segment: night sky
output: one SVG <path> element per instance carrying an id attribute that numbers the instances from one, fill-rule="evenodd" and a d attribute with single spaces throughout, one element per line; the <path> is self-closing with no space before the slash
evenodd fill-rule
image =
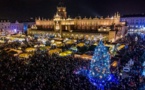
<path id="1" fill-rule="evenodd" d="M 134 14 L 145 13 L 145 5 L 144 0 L 64 0 L 67 8 L 68 15 L 69 15 L 72 17 L 78 16 L 79 15 L 84 17 L 85 16 L 89 17 L 92 16 L 92 17 L 97 16 L 105 16 L 112 15 L 117 11 L 121 13 L 121 15 L 128 14 Z M 17 19 L 25 18 L 30 17 L 38 17 L 38 16 L 46 18 L 52 18 L 56 11 L 56 7 L 60 1 L 61 0 L 0 0 L 0 18 Z"/>

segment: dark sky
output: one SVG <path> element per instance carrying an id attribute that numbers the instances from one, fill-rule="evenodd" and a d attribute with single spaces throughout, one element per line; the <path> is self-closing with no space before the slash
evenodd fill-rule
<path id="1" fill-rule="evenodd" d="M 91 16 L 93 17 L 97 15 L 100 16 L 105 16 L 112 15 L 117 11 L 121 13 L 121 15 L 126 14 L 132 14 L 145 13 L 145 5 L 144 0 L 64 0 L 67 8 L 68 15 L 69 15 L 72 17 L 77 16 L 77 15 L 90 17 Z M 8 18 L 19 19 L 25 17 L 37 17 L 39 16 L 47 18 L 52 18 L 56 11 L 56 7 L 58 4 L 60 0 L 0 0 L 0 18 Z"/>

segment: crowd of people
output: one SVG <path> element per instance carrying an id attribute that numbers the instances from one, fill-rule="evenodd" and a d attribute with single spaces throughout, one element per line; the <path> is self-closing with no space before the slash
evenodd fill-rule
<path id="1" fill-rule="evenodd" d="M 125 90 L 145 90 L 145 77 L 141 75 L 143 74 L 142 73 L 144 68 L 143 65 L 144 60 L 145 62 L 145 58 L 142 58 L 145 51 L 145 38 L 144 38 L 139 34 L 129 34 L 124 38 L 123 38 L 121 42 L 125 43 L 126 44 L 125 48 L 119 51 L 118 54 L 120 64 L 118 68 L 120 70 L 117 72 L 122 73 L 123 73 L 123 72 L 122 68 L 125 67 L 125 66 L 129 60 L 131 60 L 135 63 L 131 66 L 130 67 L 130 72 L 126 72 L 123 74 L 125 74 L 128 76 L 125 78 L 124 79 L 125 75 L 123 76 L 122 74 L 122 77 L 120 81 L 121 81 L 122 88 Z"/>
<path id="2" fill-rule="evenodd" d="M 81 75 L 75 74 L 74 75 L 74 70 L 78 69 L 82 67 L 87 68 L 90 64 L 90 60 L 86 60 L 79 58 L 74 58 L 74 56 L 60 57 L 56 54 L 50 55 L 49 56 L 47 51 L 40 51 L 42 52 L 38 54 L 39 50 L 35 51 L 33 56 L 28 58 L 29 59 L 24 59 L 17 57 L 15 57 L 5 53 L 2 49 L 7 47 L 11 48 L 15 48 L 22 44 L 17 43 L 19 42 L 14 42 L 14 43 L 2 45 L 0 47 L 1 51 L 0 54 L 0 90 L 96 90 L 97 88 L 90 83 L 87 77 Z M 145 90 L 145 78 L 141 76 L 142 69 L 143 69 L 142 65 L 142 61 L 141 58 L 145 50 L 144 43 L 145 45 L 145 40 L 136 35 L 136 36 L 132 35 L 129 35 L 124 38 L 118 43 L 125 43 L 126 47 L 118 52 L 117 56 L 115 56 L 119 63 L 117 72 L 118 74 L 120 83 L 117 85 L 111 84 L 109 88 L 104 89 L 106 90 Z M 124 72 L 122 70 L 123 66 L 131 59 L 134 61 L 134 65 L 133 65 L 131 70 L 129 73 L 125 73 L 129 76 L 125 78 L 122 77 L 124 76 L 119 74 Z M 133 39 L 137 36 L 138 38 L 138 40 Z M 28 61 L 28 63 L 23 64 L 25 63 L 23 62 Z"/>

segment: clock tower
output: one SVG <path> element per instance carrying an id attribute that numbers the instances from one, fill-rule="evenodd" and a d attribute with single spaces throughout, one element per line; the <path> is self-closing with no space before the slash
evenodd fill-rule
<path id="1" fill-rule="evenodd" d="M 57 12 L 59 16 L 61 16 L 62 19 L 66 19 L 67 17 L 66 7 L 64 5 L 64 1 L 62 0 L 61 1 L 58 6 L 57 8 Z"/>

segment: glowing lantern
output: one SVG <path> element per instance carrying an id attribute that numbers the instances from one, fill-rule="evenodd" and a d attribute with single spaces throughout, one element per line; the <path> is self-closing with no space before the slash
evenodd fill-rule
<path id="1" fill-rule="evenodd" d="M 118 63 L 116 62 L 118 61 L 114 61 L 112 64 L 113 67 L 116 67 Z"/>

